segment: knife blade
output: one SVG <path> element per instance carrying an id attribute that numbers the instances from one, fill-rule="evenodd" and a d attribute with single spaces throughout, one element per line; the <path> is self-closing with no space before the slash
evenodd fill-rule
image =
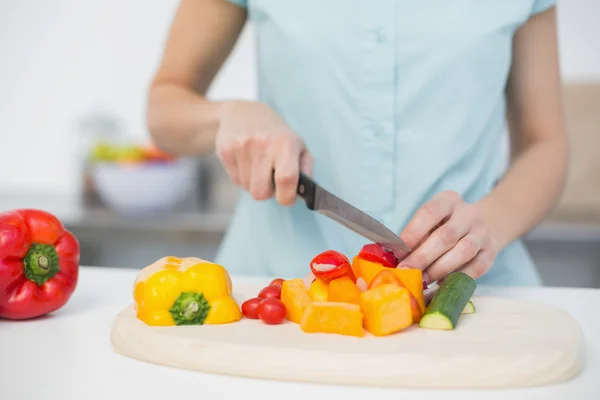
<path id="1" fill-rule="evenodd" d="M 367 239 L 382 246 L 387 249 L 392 251 L 398 259 L 404 259 L 412 250 L 401 238 L 379 221 L 324 189 L 303 173 L 300 172 L 297 193 L 305 202 L 308 209 L 315 211 L 335 221 Z"/>

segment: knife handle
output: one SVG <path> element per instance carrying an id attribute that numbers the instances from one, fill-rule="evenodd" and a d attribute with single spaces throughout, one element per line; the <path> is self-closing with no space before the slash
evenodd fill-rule
<path id="1" fill-rule="evenodd" d="M 317 186 L 315 182 L 306 175 L 300 171 L 299 180 L 297 190 L 297 194 L 305 200 L 308 209 L 313 210 L 315 209 L 316 191 Z"/>
<path id="2" fill-rule="evenodd" d="M 307 206 L 310 210 L 314 210 L 315 206 L 316 188 L 317 186 L 315 182 L 302 172 L 299 172 L 299 179 L 297 189 L 297 194 L 305 201 Z M 272 174 L 272 181 L 273 187 L 276 187 L 275 180 L 275 172 L 273 169 Z"/>

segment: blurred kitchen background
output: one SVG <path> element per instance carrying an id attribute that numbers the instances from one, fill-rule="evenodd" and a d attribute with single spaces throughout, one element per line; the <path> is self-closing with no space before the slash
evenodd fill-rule
<path id="1" fill-rule="evenodd" d="M 212 258 L 226 229 L 239 192 L 229 181 L 214 157 L 173 161 L 148 146 L 149 139 L 145 125 L 145 100 L 146 88 L 157 65 L 168 28 L 178 2 L 174 0 L 149 1 L 141 0 L 1 0 L 0 10 L 0 211 L 20 207 L 39 207 L 54 213 L 76 234 L 82 244 L 82 265 L 140 268 L 162 256 L 172 254 Z M 570 136 L 572 163 L 566 191 L 555 211 L 536 229 L 527 235 L 526 241 L 547 286 L 600 287 L 600 0 L 558 0 L 560 47 L 566 111 Z M 256 95 L 253 33 L 250 24 L 209 92 L 212 98 L 254 99 Z M 117 143 L 120 147 L 103 146 L 102 143 Z M 91 162 L 84 162 L 91 153 Z"/>

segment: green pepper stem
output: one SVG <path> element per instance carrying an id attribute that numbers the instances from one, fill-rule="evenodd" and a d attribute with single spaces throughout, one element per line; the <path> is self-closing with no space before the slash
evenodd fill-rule
<path id="1" fill-rule="evenodd" d="M 59 261 L 59 257 L 54 246 L 49 244 L 33 243 L 30 247 L 28 252 L 24 258 L 24 272 L 26 277 L 40 286 L 57 274 L 60 270 Z"/>
<path id="2" fill-rule="evenodd" d="M 210 305 L 202 293 L 187 292 L 183 292 L 178 297 L 169 311 L 171 314 L 176 325 L 202 325 L 206 318 L 210 309 Z"/>

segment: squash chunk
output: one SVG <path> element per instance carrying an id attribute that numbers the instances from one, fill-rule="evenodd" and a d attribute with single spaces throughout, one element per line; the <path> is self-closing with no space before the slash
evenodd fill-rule
<path id="1" fill-rule="evenodd" d="M 360 258 L 355 262 L 360 270 L 360 274 L 369 286 L 373 280 L 382 270 L 392 270 L 394 273 L 413 295 L 417 301 L 421 309 L 421 313 L 425 313 L 425 304 L 423 292 L 423 282 L 422 271 L 418 269 L 401 269 L 384 267 L 382 264 L 365 260 Z"/>
<path id="2" fill-rule="evenodd" d="M 296 323 L 300 323 L 306 307 L 311 301 L 309 294 L 304 282 L 301 278 L 294 278 L 296 279 L 286 280 L 282 283 L 281 296 L 281 300 L 286 308 L 286 318 L 290 321 Z"/>
<path id="3" fill-rule="evenodd" d="M 328 295 L 328 284 L 316 278 L 311 284 L 309 290 L 309 295 L 312 301 L 327 301 Z"/>
<path id="4" fill-rule="evenodd" d="M 408 290 L 397 285 L 393 284 L 384 284 L 373 289 L 368 290 L 362 293 L 360 299 L 360 306 L 364 315 L 365 328 L 372 334 L 376 336 L 383 336 L 398 332 L 412 325 L 413 321 L 410 294 Z"/>
<path id="5" fill-rule="evenodd" d="M 333 302 L 313 302 L 306 307 L 301 323 L 301 330 L 307 333 L 331 333 L 359 337 L 364 336 L 363 317 L 360 307 L 356 304 Z"/>
<path id="6" fill-rule="evenodd" d="M 378 273 L 384 270 L 389 270 L 390 268 L 385 267 L 381 264 L 376 262 L 369 261 L 359 258 L 357 261 L 360 271 L 361 276 L 369 286 L 371 282 Z"/>
<path id="7" fill-rule="evenodd" d="M 332 302 L 341 302 L 346 303 L 359 304 L 360 296 L 361 292 L 353 281 L 348 277 L 344 277 L 333 280 L 329 284 L 329 289 L 327 301 Z"/>
<path id="8" fill-rule="evenodd" d="M 361 277 L 360 258 L 357 256 L 355 256 L 352 261 L 351 268 L 354 275 L 357 280 L 360 276 Z"/>
<path id="9" fill-rule="evenodd" d="M 422 271 L 418 269 L 394 269 L 394 272 L 400 280 L 413 295 L 416 299 L 421 309 L 421 313 L 425 313 L 425 304 L 423 290 L 423 278 Z"/>

